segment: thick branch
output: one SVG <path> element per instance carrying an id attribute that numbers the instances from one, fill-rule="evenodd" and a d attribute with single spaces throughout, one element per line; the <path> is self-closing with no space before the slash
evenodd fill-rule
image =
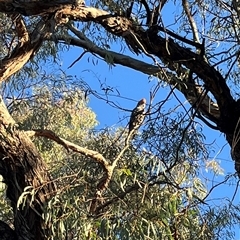
<path id="1" fill-rule="evenodd" d="M 85 8 L 77 13 L 73 13 L 74 17 L 82 21 L 93 21 L 99 23 L 109 31 L 116 35 L 124 37 L 126 41 L 130 44 L 133 49 L 140 48 L 137 42 L 132 38 L 130 36 L 129 32 L 132 31 L 147 51 L 149 53 L 157 56 L 170 64 L 178 63 L 183 65 L 197 75 L 201 79 L 203 80 L 206 85 L 207 89 L 213 94 L 216 99 L 220 109 L 223 108 L 230 107 L 227 105 L 234 103 L 234 101 L 231 95 L 228 87 L 225 80 L 220 73 L 206 62 L 203 57 L 180 45 L 176 43 L 171 39 L 168 40 L 154 33 L 146 31 L 140 27 L 135 25 L 129 20 L 123 17 L 118 17 L 112 16 L 108 14 L 104 11 L 90 8 Z"/>
<path id="2" fill-rule="evenodd" d="M 236 103 L 232 97 L 229 89 L 224 78 L 219 72 L 206 62 L 203 57 L 176 43 L 171 39 L 166 39 L 158 35 L 156 32 L 146 31 L 140 27 L 131 23 L 131 21 L 123 17 L 118 17 L 110 15 L 106 12 L 101 10 L 90 8 L 81 8 L 80 11 L 72 13 L 75 19 L 78 19 L 82 21 L 93 21 L 99 23 L 108 31 L 116 35 L 124 37 L 133 49 L 140 49 L 136 52 L 143 51 L 143 46 L 145 51 L 146 52 L 156 56 L 163 60 L 171 70 L 178 71 L 178 67 L 177 69 L 172 68 L 175 64 L 182 65 L 189 69 L 205 83 L 205 87 L 214 97 L 216 99 L 220 114 L 222 117 L 226 118 L 234 113 L 236 109 Z M 228 126 L 224 125 L 224 120 L 220 124 L 221 131 L 226 132 L 233 131 L 233 129 L 228 129 Z M 131 32 L 136 36 L 138 41 L 132 37 Z M 75 45 L 79 44 L 79 42 L 75 41 Z M 72 43 L 74 44 L 74 39 L 71 39 Z M 115 62 L 117 58 L 113 60 Z"/>
<path id="3" fill-rule="evenodd" d="M 157 35 L 152 35 L 141 28 L 135 25 L 128 19 L 124 17 L 110 15 L 108 12 L 99 9 L 82 7 L 74 10 L 67 5 L 59 9 L 55 16 L 67 16 L 76 20 L 77 19 L 81 21 L 93 21 L 99 23 L 109 31 L 114 34 L 123 36 L 133 49 L 138 49 L 142 51 L 139 45 L 129 32 L 133 32 L 135 37 L 137 36 L 142 45 L 149 53 L 155 55 L 172 65 L 177 62 L 185 66 L 190 69 L 204 81 L 208 90 L 213 94 L 217 101 L 220 111 L 222 107 L 228 109 L 228 104 L 234 102 L 225 81 L 218 71 L 217 71 L 205 62 L 203 58 L 187 49 L 180 46 L 169 38 L 169 41 Z M 82 38 L 83 34 L 73 27 L 69 25 L 69 28 L 80 38 L 78 39 L 70 37 L 66 40 L 65 36 L 60 36 L 58 40 L 63 40 L 73 45 L 80 46 L 95 53 L 104 58 L 108 55 L 112 58 L 114 63 L 118 63 L 148 74 L 155 74 L 161 70 L 159 68 L 111 51 L 104 50 L 95 45 L 86 38 Z M 41 8 L 46 13 L 51 13 L 51 9 Z M 26 7 L 28 9 L 31 7 L 23 5 L 22 8 Z M 35 11 L 41 11 L 39 9 Z"/>
<path id="4" fill-rule="evenodd" d="M 19 43 L 9 56 L 5 58 L 1 61 L 0 78 L 0 82 L 5 81 L 12 75 L 18 71 L 24 66 L 40 47 L 42 43 L 44 36 L 48 33 L 50 24 L 48 23 L 52 22 L 52 19 L 48 20 L 47 23 L 43 20 L 41 20 L 38 24 L 36 28 L 32 33 L 31 36 L 31 40 L 28 33 L 27 31 L 26 33 L 26 28 L 21 18 L 18 18 L 17 21 L 17 25 L 16 25 L 20 40 Z"/>
<path id="5" fill-rule="evenodd" d="M 69 44 L 87 49 L 90 52 L 98 55 L 104 59 L 105 59 L 108 55 L 111 60 L 112 58 L 113 63 L 128 67 L 149 75 L 153 75 L 157 74 L 160 70 L 159 67 L 155 66 L 152 65 L 136 59 L 123 54 L 118 53 L 104 49 L 100 47 L 99 47 L 92 42 L 84 35 L 74 27 L 70 25 L 69 26 L 70 30 L 79 37 L 78 38 L 78 39 L 71 36 L 70 35 L 66 36 L 67 35 L 61 36 L 56 36 L 57 39 L 66 42 L 66 44 Z"/>
<path id="6" fill-rule="evenodd" d="M 59 1 L 0 1 L 0 12 L 9 13 L 19 13 L 25 16 L 37 16 L 35 15 L 41 16 L 54 13 L 58 10 L 60 9 L 67 8 L 71 9 L 72 7 L 72 1 L 66 0 L 61 0 Z"/>
<path id="7" fill-rule="evenodd" d="M 41 136 L 52 140 L 56 142 L 61 145 L 63 145 L 66 149 L 70 149 L 75 152 L 83 154 L 85 156 L 90 157 L 102 165 L 105 169 L 105 170 L 110 166 L 108 162 L 101 154 L 96 151 L 90 150 L 86 148 L 81 147 L 64 139 L 59 137 L 53 132 L 49 130 L 30 130 L 25 133 L 30 137 L 36 136 L 37 137 Z"/>
<path id="8" fill-rule="evenodd" d="M 93 214 L 94 213 L 99 202 L 102 204 L 103 203 L 102 196 L 102 192 L 107 188 L 110 181 L 112 177 L 114 167 L 108 163 L 108 162 L 103 156 L 103 155 L 96 151 L 90 150 L 86 148 L 81 147 L 64 139 L 59 137 L 53 132 L 49 130 L 33 130 L 29 131 L 25 131 L 29 137 L 35 136 L 39 137 L 39 136 L 47 138 L 52 140 L 63 146 L 67 149 L 70 149 L 75 152 L 83 154 L 85 156 L 90 157 L 97 162 L 103 167 L 105 173 L 102 179 L 100 179 L 96 190 L 95 197 L 92 201 L 91 204 L 90 210 Z"/>

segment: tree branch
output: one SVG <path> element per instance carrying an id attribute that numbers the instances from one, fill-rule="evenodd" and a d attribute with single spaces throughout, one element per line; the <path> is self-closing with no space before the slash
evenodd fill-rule
<path id="1" fill-rule="evenodd" d="M 50 139 L 63 146 L 68 150 L 70 149 L 75 152 L 80 153 L 87 157 L 91 157 L 93 159 L 97 162 L 101 164 L 106 171 L 107 169 L 110 165 L 106 159 L 99 153 L 96 151 L 90 150 L 86 148 L 81 147 L 64 139 L 57 136 L 53 131 L 49 130 L 30 130 L 24 132 L 30 137 L 36 136 L 37 137 L 44 137 Z"/>
<path id="2" fill-rule="evenodd" d="M 165 40 L 167 39 L 147 31 L 135 24 L 130 20 L 125 17 L 112 15 L 105 11 L 99 9 L 88 7 L 81 7 L 74 9 L 67 5 L 59 5 L 59 9 L 55 14 L 55 18 L 65 17 L 69 17 L 70 19 L 82 21 L 92 21 L 101 24 L 108 31 L 118 36 L 122 36 L 132 48 L 137 50 L 142 51 L 139 46 L 129 33 L 131 30 L 144 47 L 149 54 L 153 54 L 161 59 L 166 63 L 170 63 L 172 65 L 175 63 L 181 64 L 189 69 L 205 82 L 206 87 L 214 96 L 220 109 L 228 110 L 230 105 L 234 104 L 234 101 L 230 93 L 230 91 L 224 79 L 219 72 L 209 65 L 202 57 L 188 49 L 181 46 L 176 43 L 171 39 Z M 36 9 L 38 5 L 34 5 L 36 2 L 32 2 L 30 7 L 27 3 L 17 6 L 22 10 L 31 13 L 30 9 L 35 8 L 36 14 L 48 14 L 53 13 L 52 8 L 48 8 L 50 3 L 43 7 L 45 3 L 37 3 L 41 5 L 41 8 Z M 70 44 L 76 45 L 79 44 L 85 44 L 88 48 L 86 41 L 80 40 L 76 41 L 76 39 L 72 38 Z M 101 51 L 98 53 L 105 56 L 107 54 Z M 56 3 L 52 4 L 56 11 Z M 125 62 L 121 59 L 121 64 Z M 127 65 L 131 67 L 131 62 Z M 95 49 L 96 52 L 101 49 Z M 1 3 L 0 5 L 0 12 L 1 10 Z M 70 30 L 74 31 L 73 28 Z"/>
<path id="3" fill-rule="evenodd" d="M 20 16 L 16 20 L 16 26 L 20 40 L 19 39 L 19 43 L 9 56 L 5 57 L 1 62 L 0 77 L 0 82 L 5 81 L 12 75 L 21 69 L 36 52 L 40 47 L 42 43 L 44 37 L 49 31 L 49 23 L 53 20 L 48 20 L 47 22 L 43 20 L 39 21 L 36 28 L 34 30 L 31 35 L 31 37 L 29 37 L 29 33 L 27 31 L 23 21 Z"/>
<path id="4" fill-rule="evenodd" d="M 100 24 L 108 31 L 118 36 L 122 36 L 132 48 L 141 50 L 136 42 L 129 33 L 130 30 L 135 34 L 148 53 L 152 54 L 167 62 L 172 63 L 176 62 L 182 64 L 189 69 L 204 81 L 208 90 L 214 95 L 220 108 L 224 107 L 224 108 L 228 107 L 229 103 L 233 103 L 234 101 L 226 84 L 225 80 L 218 71 L 211 67 L 202 57 L 188 49 L 177 44 L 171 39 L 166 39 L 160 36 L 156 33 L 149 32 L 137 25 L 131 20 L 121 16 L 112 15 L 105 11 L 90 7 L 79 7 L 76 9 L 72 9 L 71 5 L 67 5 L 67 1 L 62 5 L 56 1 L 52 2 L 40 2 L 22 3 L 17 5 L 18 8 L 14 11 L 21 13 L 24 12 L 27 16 L 46 14 L 51 14 L 55 13 L 55 18 L 65 17 L 69 17 L 69 19 L 83 21 L 92 21 Z M 6 6 L 0 2 L 0 11 L 7 11 Z"/>
<path id="5" fill-rule="evenodd" d="M 69 44 L 87 49 L 88 51 L 94 53 L 105 59 L 107 55 L 112 57 L 114 63 L 122 65 L 149 75 L 153 75 L 157 74 L 160 70 L 159 67 L 144 62 L 133 58 L 126 55 L 121 54 L 101 48 L 96 45 L 91 41 L 81 32 L 71 25 L 69 23 L 68 27 L 79 39 L 73 37 L 69 35 L 63 35 L 61 36 L 57 35 L 56 38 L 57 40 L 64 41 L 64 43 Z"/>
<path id="6" fill-rule="evenodd" d="M 103 203 L 102 194 L 103 192 L 108 186 L 112 177 L 113 171 L 116 166 L 118 161 L 122 156 L 126 150 L 129 146 L 127 143 L 118 155 L 112 162 L 112 164 L 109 164 L 107 160 L 103 157 L 104 156 L 96 151 L 90 150 L 86 148 L 81 147 L 64 139 L 57 136 L 53 131 L 49 130 L 30 130 L 24 132 L 30 137 L 44 137 L 50 139 L 63 146 L 68 150 L 70 149 L 75 152 L 83 154 L 85 156 L 90 157 L 100 164 L 101 164 L 104 170 L 105 174 L 102 179 L 100 179 L 96 190 L 95 199 L 92 200 L 90 210 L 93 214 L 97 208 L 99 201 L 102 205 Z"/>
<path id="7" fill-rule="evenodd" d="M 98 204 L 103 202 L 102 196 L 102 192 L 107 188 L 110 181 L 112 177 L 114 167 L 108 163 L 108 162 L 103 156 L 103 155 L 96 151 L 90 150 L 86 148 L 81 147 L 64 139 L 57 136 L 53 131 L 49 130 L 29 130 L 31 131 L 26 131 L 26 134 L 30 137 L 36 136 L 37 137 L 41 136 L 52 140 L 59 144 L 64 146 L 67 150 L 70 149 L 75 152 L 80 153 L 86 157 L 90 157 L 97 162 L 103 167 L 105 173 L 103 177 L 100 179 L 96 190 L 95 197 L 91 202 L 90 208 L 90 212 L 94 213 Z"/>
<path id="8" fill-rule="evenodd" d="M 69 35 L 60 36 L 56 36 L 56 39 L 61 40 L 69 44 L 84 48 L 91 52 L 96 54 L 100 56 L 104 59 L 108 56 L 110 56 L 114 63 L 120 64 L 122 65 L 149 75 L 154 75 L 159 77 L 159 78 L 172 85 L 178 83 L 176 87 L 179 91 L 183 93 L 191 105 L 197 102 L 198 98 L 201 94 L 201 88 L 199 85 L 198 87 L 193 84 L 189 84 L 185 81 L 178 78 L 172 73 L 166 71 L 159 67 L 138 60 L 128 56 L 111 51 L 106 50 L 99 47 L 92 42 L 81 32 L 72 25 L 68 24 L 69 29 L 79 38 L 77 39 Z M 218 119 L 220 115 L 218 105 L 212 100 L 207 95 L 203 100 L 201 106 L 198 106 L 203 115 L 216 123 L 216 119 Z M 182 68 L 180 72 L 187 74 L 187 70 Z"/>
<path id="9" fill-rule="evenodd" d="M 193 17 L 189 9 L 189 5 L 187 0 L 182 0 L 183 7 L 186 14 L 192 30 L 193 36 L 194 41 L 198 43 L 200 43 L 200 40 L 199 39 L 197 27 Z"/>

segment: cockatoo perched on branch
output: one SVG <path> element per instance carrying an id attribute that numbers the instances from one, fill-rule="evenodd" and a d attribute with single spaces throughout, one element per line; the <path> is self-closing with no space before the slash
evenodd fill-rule
<path id="1" fill-rule="evenodd" d="M 144 98 L 140 100 L 137 105 L 133 110 L 130 117 L 129 126 L 129 134 L 133 131 L 138 129 L 141 125 L 143 122 L 145 115 L 144 117 L 144 113 L 146 105 L 146 99 Z"/>

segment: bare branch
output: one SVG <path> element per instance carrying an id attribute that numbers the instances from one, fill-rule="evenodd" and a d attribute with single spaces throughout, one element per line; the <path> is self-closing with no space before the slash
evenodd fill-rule
<path id="1" fill-rule="evenodd" d="M 197 27 L 193 17 L 189 9 L 189 5 L 187 1 L 188 0 L 182 0 L 184 10 L 187 16 L 192 30 L 193 36 L 194 41 L 198 43 L 200 43 L 200 40 L 199 39 Z"/>
<path id="2" fill-rule="evenodd" d="M 100 56 L 101 56 L 104 60 L 107 55 L 112 57 L 114 63 L 123 65 L 124 66 L 131 68 L 149 75 L 154 75 L 158 73 L 160 71 L 158 67 L 144 62 L 133 58 L 126 55 L 121 54 L 101 48 L 96 45 L 92 42 L 78 30 L 76 28 L 69 24 L 68 26 L 69 28 L 79 39 L 73 37 L 69 35 L 67 36 L 56 36 L 57 40 L 61 40 L 69 44 L 81 47 L 88 50 L 88 51 L 96 54 Z"/>
<path id="3" fill-rule="evenodd" d="M 63 145 L 66 149 L 70 149 L 75 152 L 83 154 L 85 156 L 90 157 L 100 164 L 106 169 L 110 166 L 107 160 L 99 153 L 98 152 L 81 147 L 62 138 L 58 137 L 53 131 L 49 130 L 30 130 L 25 133 L 30 137 L 36 136 L 37 137 L 44 137 L 52 140 L 56 142 L 61 145 Z"/>

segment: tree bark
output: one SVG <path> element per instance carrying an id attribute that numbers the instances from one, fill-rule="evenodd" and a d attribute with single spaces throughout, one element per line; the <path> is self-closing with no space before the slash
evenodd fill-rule
<path id="1" fill-rule="evenodd" d="M 1 98 L 0 105 L 0 173 L 3 177 L 4 181 L 7 186 L 6 195 L 11 202 L 11 206 L 13 210 L 14 218 L 14 226 L 13 235 L 19 240 L 38 240 L 46 239 L 49 234 L 48 226 L 44 224 L 44 220 L 42 219 L 43 207 L 54 191 L 55 187 L 51 180 L 45 164 L 32 142 L 24 132 L 17 130 L 17 127 L 7 110 L 2 99 Z"/>
<path id="2" fill-rule="evenodd" d="M 0 232 L 1 240 L 17 240 L 17 237 L 15 232 L 11 227 L 4 222 L 0 220 Z"/>

